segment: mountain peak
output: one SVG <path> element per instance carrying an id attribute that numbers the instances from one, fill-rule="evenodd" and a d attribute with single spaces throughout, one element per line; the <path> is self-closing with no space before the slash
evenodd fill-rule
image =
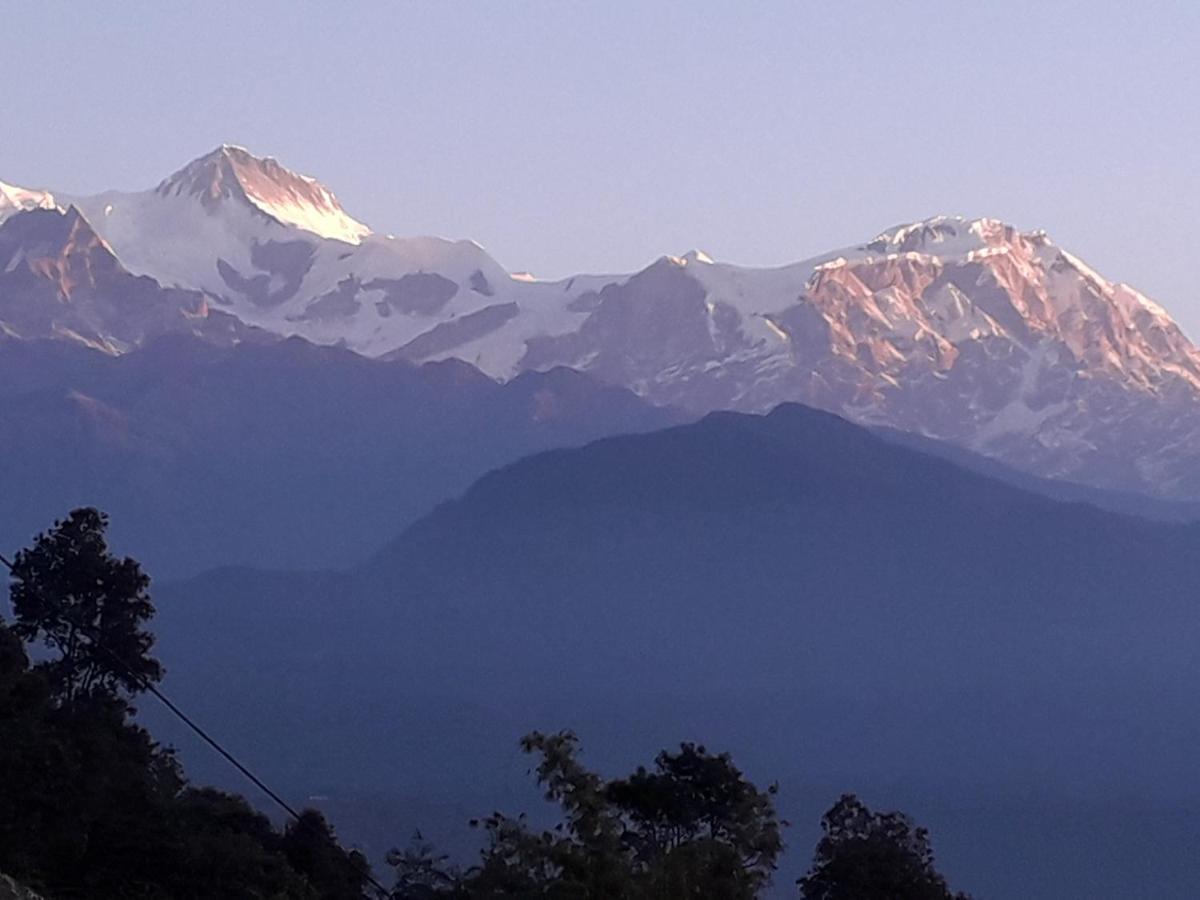
<path id="1" fill-rule="evenodd" d="M 53 209 L 57 206 L 54 196 L 48 192 L 23 188 L 0 181 L 0 221 L 17 212 L 33 209 Z"/>
<path id="2" fill-rule="evenodd" d="M 162 196 L 179 195 L 197 196 L 206 206 L 214 206 L 222 199 L 244 194 L 234 166 L 233 155 L 239 151 L 250 156 L 246 151 L 231 145 L 222 145 L 214 150 L 194 160 L 161 182 L 155 190 Z"/>
<path id="3" fill-rule="evenodd" d="M 865 245 L 864 249 L 880 253 L 904 253 L 915 252 L 940 257 L 959 257 L 978 251 L 1012 242 L 1021 233 L 1013 226 L 994 218 L 968 218 L 960 216 L 939 215 L 923 220 L 897 225 L 882 232 Z"/>
<path id="4" fill-rule="evenodd" d="M 214 210 L 227 200 L 242 201 L 282 224 L 299 228 L 323 237 L 356 244 L 372 232 L 367 226 L 348 215 L 332 192 L 314 178 L 293 172 L 271 157 L 257 157 L 242 146 L 223 144 L 195 160 L 160 183 L 155 191 L 161 196 L 189 196 L 197 198 L 208 210 Z"/>
<path id="5" fill-rule="evenodd" d="M 89 222 L 76 206 L 72 205 L 65 210 L 55 207 L 39 207 L 23 211 L 22 215 L 14 216 L 5 222 L 2 230 L 3 240 L 11 243 L 20 242 L 44 252 L 51 247 L 55 253 L 86 246 L 99 248 L 106 254 L 112 255 L 111 249 L 94 230 Z"/>

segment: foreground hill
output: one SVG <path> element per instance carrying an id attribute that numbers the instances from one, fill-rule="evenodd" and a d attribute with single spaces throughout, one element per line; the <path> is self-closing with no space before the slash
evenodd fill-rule
<path id="1" fill-rule="evenodd" d="M 1123 896 L 1153 882 L 1156 897 L 1187 897 L 1200 877 L 1191 847 L 1200 834 L 1185 810 L 1200 789 L 1190 749 L 1200 737 L 1191 688 L 1200 674 L 1195 648 L 1200 629 L 1193 588 L 1200 578 L 1200 527 L 1139 520 L 1040 497 L 884 440 L 829 414 L 787 405 L 764 417 L 716 413 L 695 424 L 540 454 L 497 471 L 417 523 L 366 565 L 348 573 L 299 576 L 228 570 L 158 591 L 168 686 L 291 792 L 319 795 L 378 850 L 421 825 L 429 833 L 495 806 L 529 806 L 519 774 L 496 762 L 512 756 L 512 740 L 528 728 L 575 727 L 602 768 L 622 766 L 678 739 L 698 740 L 734 752 L 752 777 L 781 780 L 788 819 L 811 823 L 837 791 L 855 789 L 879 805 L 900 805 L 934 828 L 948 875 L 990 897 Z M 1154 849 L 1126 855 L 1116 867 L 1117 848 L 1130 843 Z M 788 843 L 807 848 L 812 836 L 800 827 Z"/>
<path id="2" fill-rule="evenodd" d="M 72 507 L 90 503 L 113 513 L 113 540 L 164 577 L 232 563 L 305 568 L 347 565 L 366 558 L 400 529 L 492 468 L 547 447 L 581 444 L 603 435 L 658 427 L 678 419 L 628 393 L 563 369 L 526 375 L 502 385 L 457 361 L 420 366 L 371 360 L 345 350 L 311 345 L 301 340 L 222 347 L 176 334 L 119 357 L 63 342 L 0 340 L 0 495 L 3 499 L 0 545 L 8 552 Z"/>

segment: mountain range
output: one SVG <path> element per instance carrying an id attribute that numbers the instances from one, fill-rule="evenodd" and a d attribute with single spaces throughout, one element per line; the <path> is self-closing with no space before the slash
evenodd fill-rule
<path id="1" fill-rule="evenodd" d="M 169 330 L 225 344 L 292 335 L 378 358 L 426 362 L 457 358 L 500 380 L 562 365 L 635 392 L 650 402 L 699 414 L 722 409 L 762 413 L 783 402 L 802 402 L 865 423 L 947 441 L 1029 473 L 1173 500 L 1200 500 L 1200 353 L 1162 308 L 1130 286 L 1109 281 L 1047 236 L 990 219 L 939 217 L 887 229 L 871 240 L 773 269 L 755 269 L 714 261 L 701 251 L 662 257 L 634 274 L 577 276 L 550 282 L 509 273 L 474 242 L 379 235 L 351 216 L 326 186 L 236 146 L 221 146 L 145 191 L 79 196 L 0 185 L 0 324 L 10 335 L 65 338 L 122 354 Z"/>

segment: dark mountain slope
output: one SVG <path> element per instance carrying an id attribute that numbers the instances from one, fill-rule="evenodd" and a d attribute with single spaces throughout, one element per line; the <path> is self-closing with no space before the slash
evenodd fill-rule
<path id="1" fill-rule="evenodd" d="M 344 566 L 365 558 L 407 524 L 490 469 L 546 447 L 583 443 L 605 434 L 658 427 L 676 418 L 625 393 L 566 370 L 524 376 L 502 386 L 459 361 L 423 366 L 372 361 L 347 351 L 314 346 L 298 340 L 221 348 L 184 336 L 170 336 L 118 358 L 62 342 L 0 341 L 0 494 L 4 511 L 0 542 L 10 550 L 75 505 L 94 504 L 112 514 L 114 539 L 162 576 L 233 563 L 286 567 Z"/>
<path id="2" fill-rule="evenodd" d="M 278 339 L 210 306 L 208 297 L 197 291 L 164 287 L 153 278 L 131 274 L 78 209 L 73 206 L 66 210 L 36 209 L 11 215 L 0 224 L 0 334 L 31 339 L 61 338 L 119 353 L 169 332 L 193 334 L 222 345 L 241 340 L 269 341 Z"/>
<path id="3" fill-rule="evenodd" d="M 452 821 L 502 805 L 529 804 L 511 742 L 527 728 L 576 727 L 602 767 L 624 765 L 675 740 L 692 739 L 731 750 L 754 777 L 781 779 L 789 819 L 810 824 L 837 791 L 851 789 L 907 808 L 935 827 L 952 880 L 991 898 L 1136 895 L 1141 867 L 1112 865 L 1111 843 L 1132 820 L 1156 849 L 1155 896 L 1190 897 L 1200 872 L 1187 848 L 1200 834 L 1184 813 L 1200 792 L 1191 749 L 1200 737 L 1192 687 L 1198 679 L 1200 528 L 1145 521 L 1039 497 L 886 441 L 831 415 L 786 405 L 764 418 L 719 413 L 692 425 L 540 454 L 497 471 L 410 528 L 368 565 L 350 574 L 306 578 L 229 570 L 159 591 L 171 689 L 228 733 L 241 736 L 267 772 L 296 792 L 322 794 L 341 809 L 361 807 L 362 796 L 391 809 L 388 838 L 359 823 L 376 848 L 430 822 L 432 802 Z M 808 847 L 813 833 L 801 826 L 790 843 Z M 1048 837 L 1039 822 L 1070 822 Z"/>

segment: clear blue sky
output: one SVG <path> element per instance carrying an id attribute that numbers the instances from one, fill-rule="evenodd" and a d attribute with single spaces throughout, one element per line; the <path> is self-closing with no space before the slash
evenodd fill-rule
<path id="1" fill-rule="evenodd" d="M 146 187 L 221 142 L 240 143 L 326 182 L 350 212 L 380 231 L 475 238 L 508 267 L 551 276 L 582 270 L 628 271 L 664 253 L 701 247 L 718 258 L 751 264 L 779 264 L 872 236 L 885 226 L 942 212 L 999 216 L 1025 228 L 1042 227 L 1105 273 L 1150 292 L 1200 337 L 1196 231 L 1200 220 L 1200 3 L 905 2 L 474 2 L 19 3 L 3 11 L 0 180 L 77 192 Z"/>

